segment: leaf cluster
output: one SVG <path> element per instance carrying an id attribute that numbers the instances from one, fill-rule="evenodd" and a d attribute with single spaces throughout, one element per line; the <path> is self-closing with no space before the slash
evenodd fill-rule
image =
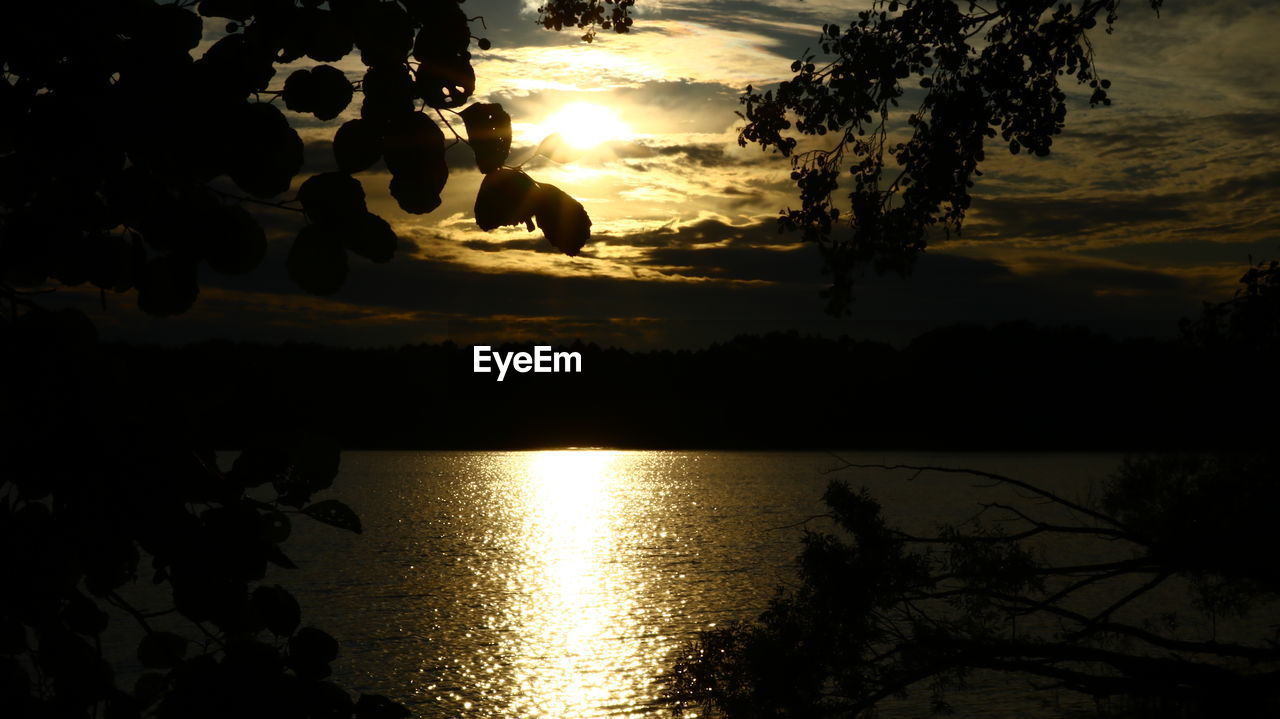
<path id="1" fill-rule="evenodd" d="M 1268 357 L 1275 356 L 1280 349 L 1280 261 L 1264 260 L 1248 268 L 1239 280 L 1240 286 L 1232 299 L 1216 303 L 1206 302 L 1200 317 L 1195 320 L 1184 319 L 1181 325 L 1182 336 L 1189 345 L 1205 348 L 1252 352 Z"/>
<path id="2" fill-rule="evenodd" d="M 551 244 L 565 254 L 576 256 L 589 238 L 591 221 L 583 205 L 554 185 L 536 182 L 519 168 L 505 167 L 511 144 L 511 119 L 498 104 L 475 103 L 461 113 L 476 159 L 478 169 L 485 175 L 476 199 L 474 211 L 477 223 L 482 230 L 489 231 L 508 225 L 525 225 L 529 231 L 539 227 Z"/>
<path id="3" fill-rule="evenodd" d="M 610 30 L 620 34 L 629 32 L 633 22 L 630 13 L 636 0 L 548 0 L 538 8 L 539 17 L 538 21 L 543 27 L 558 31 L 568 27 L 575 27 L 586 31 L 580 38 L 584 41 L 592 43 L 599 29 Z"/>
<path id="4" fill-rule="evenodd" d="M 285 589 L 268 581 L 268 570 L 295 568 L 285 549 L 295 521 L 304 516 L 351 532 L 361 532 L 359 517 L 341 501 L 314 498 L 330 486 L 339 469 L 338 447 L 294 428 L 278 431 L 240 453 L 228 471 L 220 471 L 214 456 L 191 436 L 180 406 L 142 406 L 99 355 L 92 326 L 80 312 L 33 310 L 0 327 L 0 350 L 13 360 L 8 370 L 23 380 L 7 387 L 8 408 L 24 417 L 0 438 L 0 532 L 6 580 L 0 595 L 0 710 L 4 716 L 221 717 L 257 716 L 386 718 L 408 716 L 403 707 L 378 696 L 365 696 L 356 701 L 328 680 L 339 645 L 325 631 L 304 624 L 298 601 Z M 110 622 L 133 623 L 137 660 L 147 672 L 127 685 L 103 652 L 103 636 Z M 139 582 L 153 585 L 150 591 L 138 592 Z"/>
<path id="5" fill-rule="evenodd" d="M 749 86 L 742 98 L 740 145 L 754 144 L 792 158 L 792 178 L 800 193 L 801 207 L 782 211 L 780 224 L 821 245 L 834 286 L 826 293 L 829 313 L 845 313 L 853 297 L 852 280 L 856 268 L 868 264 L 878 272 L 907 273 L 935 230 L 959 234 L 971 202 L 970 192 L 993 139 L 1014 155 L 1023 149 L 1045 157 L 1064 126 L 1069 101 L 1063 83 L 1069 77 L 1091 88 L 1090 105 L 1108 105 L 1110 82 L 1099 75 L 1088 33 L 1101 23 L 1108 33 L 1117 18 L 1118 0 L 1086 0 L 1078 5 L 1039 0 L 1011 0 L 988 4 L 947 0 L 878 0 L 848 25 L 824 24 L 817 54 L 808 51 L 791 66 L 794 77 L 764 92 Z M 834 138 L 814 149 L 803 149 L 796 135 Z M 919 100 L 914 111 L 899 107 Z M 1162 0 L 1150 0 L 1157 11 Z"/>
<path id="6" fill-rule="evenodd" d="M 671 674 L 670 698 L 676 714 L 692 706 L 723 717 L 862 716 L 888 698 L 928 685 L 935 710 L 947 711 L 946 692 L 977 670 L 1018 675 L 1039 683 L 1133 706 L 1176 707 L 1187 716 L 1270 716 L 1280 704 L 1274 681 L 1280 674 L 1280 645 L 1263 637 L 1243 643 L 1179 636 L 1173 616 L 1160 627 L 1123 612 L 1169 581 L 1183 580 L 1192 600 L 1183 605 L 1214 616 L 1246 613 L 1253 605 L 1280 600 L 1280 588 L 1272 563 L 1257 560 L 1256 547 L 1274 544 L 1277 457 L 1273 451 L 1231 456 L 1171 456 L 1130 460 L 1117 471 L 1096 502 L 1081 504 L 1018 479 L 975 470 L 913 466 L 847 465 L 854 468 L 966 475 L 1011 487 L 1040 503 L 1040 513 L 992 502 L 964 525 L 943 525 L 936 534 L 915 535 L 890 527 L 868 491 L 833 482 L 824 497 L 835 531 L 806 533 L 799 561 L 799 586 L 781 594 L 757 620 L 703 632 Z M 1116 559 L 1049 559 L 1031 543 L 1083 539 L 1119 546 Z M 1076 519 L 1066 523 L 1046 517 L 1065 514 Z"/>
<path id="7" fill-rule="evenodd" d="M 398 241 L 387 222 L 366 210 L 361 182 L 350 176 L 383 161 L 391 175 L 390 191 L 403 211 L 420 214 L 436 209 L 448 178 L 445 135 L 430 110 L 453 132 L 443 113 L 463 107 L 477 87 L 470 51 L 472 21 L 455 0 L 214 0 L 177 4 L 140 0 L 78 1 L 67 3 L 27 3 L 7 9 L 0 30 L 0 282 L 6 289 L 90 283 L 104 293 L 137 290 L 138 306 L 154 316 L 178 315 L 191 308 L 199 294 L 199 265 L 230 274 L 249 272 L 261 262 L 268 246 L 263 214 L 246 211 L 246 203 L 302 214 L 305 221 L 289 252 L 289 273 L 302 289 L 319 295 L 337 292 L 348 273 L 348 252 L 382 263 L 391 259 Z M 306 181 L 289 197 L 303 162 L 303 142 L 282 108 L 327 122 L 344 113 L 358 98 L 360 115 L 337 128 L 333 142 L 336 169 Z M 352 78 L 333 65 L 356 52 L 366 69 L 362 77 Z M 494 126 L 480 151 L 488 168 L 496 154 Z M 278 77 L 278 66 L 299 64 L 287 77 Z"/>

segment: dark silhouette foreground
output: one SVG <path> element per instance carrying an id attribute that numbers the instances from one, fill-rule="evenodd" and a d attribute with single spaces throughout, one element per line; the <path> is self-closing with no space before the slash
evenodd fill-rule
<path id="1" fill-rule="evenodd" d="M 386 263 L 399 242 L 388 222 L 368 210 L 360 174 L 381 161 L 391 175 L 389 192 L 403 211 L 422 215 L 435 209 L 448 179 L 445 143 L 469 145 L 485 178 L 476 201 L 476 220 L 485 230 L 508 224 L 537 225 L 556 248 L 574 255 L 586 240 L 591 222 L 575 199 L 508 166 L 511 120 L 496 104 L 467 104 L 476 84 L 469 48 L 489 49 L 490 41 L 471 35 L 482 24 L 453 0 L 206 0 L 158 3 L 148 0 L 7 3 L 0 13 L 0 284 L 4 430 L 0 437 L 0 714 L 7 717 L 401 717 L 408 711 L 381 696 L 352 697 L 326 679 L 339 648 L 331 636 L 302 623 L 298 604 L 286 590 L 264 582 L 268 565 L 293 566 L 282 548 L 294 519 L 304 516 L 356 532 L 361 528 L 355 514 L 337 501 L 312 498 L 336 476 L 339 452 L 320 425 L 282 416 L 277 405 L 258 415 L 231 412 L 223 419 L 243 429 L 233 470 L 219 471 L 188 388 L 217 384 L 217 375 L 133 374 L 96 344 L 93 325 L 75 311 L 47 312 L 36 300 L 52 286 L 92 285 L 104 294 L 134 292 L 140 310 L 156 316 L 181 315 L 198 300 L 200 265 L 226 275 L 250 272 L 266 255 L 266 225 L 281 222 L 296 232 L 288 256 L 289 275 L 306 292 L 331 295 L 343 286 L 351 256 Z M 331 169 L 297 183 L 305 147 L 283 108 L 321 123 L 333 121 L 359 97 L 359 113 L 334 132 Z M 108 624 L 135 623 L 141 679 L 125 681 L 133 667 L 109 661 L 101 638 Z M 157 584 L 164 598 L 155 605 L 137 605 L 128 590 L 139 581 Z M 354 81 L 333 64 L 357 53 L 365 71 Z M 577 4 L 551 1 L 544 14 L 557 26 Z M 574 21 L 592 29 L 603 19 L 578 13 Z M 277 78 L 277 65 L 310 64 Z M 627 26 L 625 9 L 609 19 Z M 181 633 L 161 628 L 181 622 Z"/>
<path id="2" fill-rule="evenodd" d="M 1280 651 L 1274 636 L 1280 590 L 1280 570 L 1258 551 L 1278 541 L 1273 512 L 1280 495 L 1275 454 L 1242 456 L 1171 456 L 1127 462 L 1112 478 L 1096 504 L 1081 504 L 1016 479 L 975 470 L 935 467 L 873 467 L 915 473 L 944 472 L 1016 487 L 1043 502 L 1035 511 L 996 502 L 982 504 L 976 519 L 926 535 L 912 535 L 887 525 L 870 495 L 833 482 L 824 497 L 834 531 L 807 532 L 799 562 L 801 587 L 776 600 L 757 621 L 705 632 L 688 657 L 675 668 L 672 697 L 683 706 L 701 706 L 724 717 L 863 716 L 884 700 L 910 691 L 927 694 L 936 711 L 946 711 L 949 697 L 976 670 L 1027 677 L 1032 687 L 1084 693 L 1121 716 L 1272 717 L 1280 705 Z M 1264 630 L 1235 641 L 1185 628 L 1199 615 L 1221 622 L 1254 609 Z M 1066 543 L 1108 550 L 1104 561 L 1060 548 Z M 1037 547 L 1055 557 L 1045 561 Z M 1176 588 L 1168 601 L 1165 585 Z"/>
<path id="3" fill-rule="evenodd" d="M 864 716 L 887 698 L 928 691 L 935 711 L 949 710 L 948 696 L 974 671 L 998 672 L 1029 680 L 1033 687 L 1080 692 L 1117 716 L 1270 717 L 1280 710 L 1280 569 L 1267 549 L 1280 542 L 1274 510 L 1280 501 L 1280 457 L 1271 438 L 1262 438 L 1245 451 L 1166 455 L 1128 460 L 1091 500 L 1060 496 L 1023 479 L 952 467 L 848 465 L 847 469 L 957 474 L 1018 490 L 1024 502 L 986 501 L 973 519 L 926 534 L 909 534 L 887 524 L 875 499 L 838 481 L 824 495 L 832 530 L 807 532 L 799 562 L 799 586 L 780 596 L 756 621 L 706 631 L 672 673 L 671 699 L 676 709 L 699 706 L 717 717 Z M 1234 300 L 1207 306 L 1199 321 L 1183 323 L 1188 338 L 1196 343 L 1238 348 L 1241 355 L 1276 360 L 1280 264 L 1264 263 L 1249 269 Z M 1265 413 L 1217 416 L 1223 422 L 1259 422 L 1271 433 L 1275 427 Z M 1253 628 L 1227 636 L 1227 619 L 1251 618 Z M 1209 633 L 1192 629 L 1195 619 L 1208 619 Z M 1271 372 L 1248 375 L 1256 382 Z"/>

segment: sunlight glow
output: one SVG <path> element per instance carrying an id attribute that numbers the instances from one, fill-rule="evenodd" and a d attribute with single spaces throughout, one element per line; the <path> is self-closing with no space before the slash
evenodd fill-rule
<path id="1" fill-rule="evenodd" d="M 564 142 L 580 150 L 589 149 L 608 141 L 626 139 L 631 135 L 630 129 L 613 110 L 603 106 L 586 102 L 574 102 L 563 107 L 554 113 L 541 123 L 540 128 L 545 136 L 558 132 Z"/>
<path id="2" fill-rule="evenodd" d="M 617 494 L 626 481 L 618 466 L 621 453 L 610 451 L 568 450 L 539 452 L 526 455 L 526 532 L 523 543 L 528 565 L 516 582 L 528 589 L 528 601 L 522 608 L 520 635 L 529 641 L 519 654 L 532 653 L 517 663 L 521 669 L 519 679 L 528 705 L 515 707 L 527 716 L 585 719 L 592 707 L 615 705 L 623 716 L 631 716 L 632 694 L 630 672 L 605 669 L 609 659 L 627 659 L 622 666 L 638 669 L 639 657 L 625 655 L 639 647 L 624 647 L 612 638 L 633 632 L 634 610 L 623 591 L 627 578 L 616 576 L 616 567 L 610 562 L 617 537 L 614 530 L 620 510 Z"/>
<path id="3" fill-rule="evenodd" d="M 423 623 L 404 635 L 422 644 L 422 660 L 413 677 L 423 679 L 422 695 L 438 704 L 425 715 L 493 719 L 642 719 L 658 715 L 662 677 L 687 637 L 664 630 L 673 616 L 685 616 L 707 587 L 684 585 L 686 565 L 698 554 L 694 545 L 668 524 L 687 508 L 670 492 L 679 482 L 666 475 L 667 459 L 638 451 L 574 450 L 491 453 L 442 476 L 435 510 L 422 535 L 436 547 L 422 552 L 432 558 L 429 570 L 408 573 L 405 597 L 422 597 Z M 466 593 L 451 599 L 440 593 L 444 586 L 455 586 Z"/>

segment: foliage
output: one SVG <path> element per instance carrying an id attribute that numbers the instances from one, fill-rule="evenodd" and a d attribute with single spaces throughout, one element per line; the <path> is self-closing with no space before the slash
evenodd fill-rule
<path id="1" fill-rule="evenodd" d="M 268 244 L 261 218 L 244 210 L 248 202 L 298 212 L 306 221 L 289 252 L 289 274 L 308 293 L 338 292 L 347 276 L 349 252 L 379 263 L 391 259 L 398 241 L 389 224 L 366 209 L 362 182 L 352 176 L 385 161 L 392 195 L 404 212 L 424 214 L 437 208 L 449 174 L 444 152 L 465 140 L 450 120 L 476 90 L 470 49 L 472 23 L 455 0 L 206 0 L 163 5 L 146 0 L 19 4 L 5 10 L 0 36 L 0 273 L 5 296 L 53 281 L 69 287 L 89 282 L 103 292 L 136 289 L 139 307 L 156 316 L 182 314 L 199 296 L 197 265 L 203 261 L 218 273 L 248 273 L 263 259 Z M 333 135 L 333 170 L 313 177 L 288 198 L 303 163 L 303 141 L 281 106 L 324 123 L 338 117 L 359 98 L 359 116 L 342 124 Z M 511 140 L 510 122 L 498 105 L 474 104 L 461 115 L 483 173 L 492 173 L 506 162 Z M 548 217 L 543 229 L 556 247 L 580 248 L 576 233 L 557 229 L 563 224 L 585 229 L 583 207 L 552 188 L 540 205 Z M 355 52 L 367 70 L 354 79 L 333 65 Z M 468 121 L 482 111 L 495 122 Z"/>
<path id="2" fill-rule="evenodd" d="M 299 604 L 287 590 L 266 582 L 269 567 L 294 568 L 284 549 L 295 519 L 305 516 L 352 532 L 362 529 L 353 511 L 337 500 L 312 498 L 330 486 L 339 468 L 337 446 L 308 436 L 300 426 L 275 427 L 260 444 L 244 449 L 225 473 L 187 419 L 180 392 L 149 393 L 123 381 L 96 344 L 93 327 L 78 312 L 34 309 L 0 326 L 0 350 L 9 360 L 4 406 L 12 422 L 0 438 L 0 524 L 4 582 L 0 597 L 0 715 L 20 717 L 199 717 L 312 716 L 373 718 L 407 716 L 407 710 L 382 697 L 367 694 L 356 701 L 327 679 L 339 647 L 330 635 L 303 623 Z M 133 636 L 142 675 L 133 680 L 113 658 L 109 643 Z M 108 628 L 121 621 L 136 625 L 133 631 Z"/>
<path id="3" fill-rule="evenodd" d="M 586 30 L 580 38 L 588 43 L 593 41 L 599 29 L 607 30 L 611 29 L 620 34 L 629 32 L 633 22 L 630 16 L 630 9 L 635 5 L 635 0 L 547 0 L 538 9 L 540 23 L 546 28 L 558 31 L 570 27 Z"/>
<path id="4" fill-rule="evenodd" d="M 1193 345 L 1210 348 L 1227 348 L 1257 352 L 1272 358 L 1280 351 L 1280 260 L 1261 261 L 1247 270 L 1239 280 L 1240 285 L 1232 299 L 1217 303 L 1206 302 L 1200 318 L 1194 321 L 1185 318 L 1181 325 L 1183 338 Z"/>
<path id="5" fill-rule="evenodd" d="M 1129 461 L 1109 480 L 1098 503 L 1079 503 L 1013 478 L 974 470 L 921 466 L 847 465 L 854 467 L 968 475 L 1015 488 L 1039 503 L 1035 510 L 992 501 L 973 519 L 928 535 L 912 535 L 889 526 L 871 495 L 834 482 L 824 497 L 836 532 L 805 532 L 799 588 L 779 597 L 757 621 L 705 632 L 674 673 L 672 695 L 678 706 L 700 705 L 716 717 L 863 716 L 885 699 L 927 686 L 935 711 L 947 711 L 947 690 L 963 685 L 975 670 L 1012 674 L 1119 704 L 1193 716 L 1270 716 L 1280 707 L 1280 648 L 1272 637 L 1243 642 L 1178 634 L 1175 611 L 1156 622 L 1142 611 L 1125 612 L 1166 585 L 1190 587 L 1196 609 L 1216 617 L 1280 599 L 1280 575 L 1256 551 L 1277 541 L 1273 509 L 1280 496 L 1275 453 L 1234 456 L 1169 456 Z M 1064 543 L 1107 548 L 1105 555 L 1045 557 L 1045 552 Z"/>
<path id="6" fill-rule="evenodd" d="M 485 175 L 521 178 L 529 209 L 517 220 L 540 226 L 554 246 L 574 255 L 586 241 L 591 223 L 582 205 L 506 164 L 512 125 L 500 106 L 476 103 L 460 111 L 476 89 L 470 53 L 472 23 L 455 0 L 72 0 L 6 4 L 0 24 L 0 296 L 10 306 L 0 326 L 0 349 L 7 361 L 0 402 L 8 423 L 0 438 L 0 517 L 5 581 L 0 596 L 0 715 L 29 717 L 348 717 L 382 719 L 409 715 L 405 707 L 378 695 L 351 696 L 327 680 L 339 646 L 327 633 L 303 623 L 300 606 L 286 589 L 265 583 L 268 567 L 293 568 L 283 547 L 299 515 L 359 533 L 359 516 L 336 499 L 312 500 L 338 473 L 338 448 L 286 414 L 235 417 L 238 426 L 257 428 L 260 441 L 241 452 L 229 472 L 220 471 L 198 420 L 207 407 L 183 403 L 194 388 L 219 383 L 219 375 L 181 376 L 174 387 L 141 386 L 99 350 L 92 325 L 81 312 L 43 310 L 36 301 L 47 286 L 92 284 L 102 293 L 135 291 L 139 308 L 157 317 L 183 314 L 199 298 L 199 263 L 223 274 L 249 273 L 267 251 L 267 216 L 247 210 L 253 206 L 296 212 L 304 221 L 288 252 L 288 273 L 301 288 L 316 295 L 338 292 L 347 277 L 349 253 L 380 263 L 391 260 L 399 241 L 387 220 L 368 210 L 363 182 L 353 176 L 385 163 L 393 196 L 403 211 L 424 214 L 437 208 L 449 175 L 444 153 L 455 144 L 470 144 Z M 333 122 L 359 98 L 359 114 L 333 132 L 333 169 L 299 181 L 305 145 L 283 107 L 309 124 Z M 137 625 L 137 661 L 147 672 L 127 685 L 103 640 L 109 626 L 125 619 Z M 355 52 L 366 69 L 354 79 L 335 65 Z M 144 599 L 135 596 L 141 579 L 156 586 Z M 471 142 L 458 133 L 448 115 L 461 118 Z M 511 200 L 497 189 L 491 201 Z"/>
<path id="7" fill-rule="evenodd" d="M 1049 155 L 1053 139 L 1064 127 L 1069 99 L 1060 79 L 1068 75 L 1091 88 L 1090 105 L 1108 105 L 1110 82 L 1099 75 L 1088 32 L 1101 24 L 1109 34 L 1117 17 L 1119 0 L 1086 0 L 1076 5 L 1043 0 L 1002 0 L 991 4 L 945 0 L 877 0 L 852 23 L 823 25 L 819 56 L 809 52 L 792 64 L 793 78 L 766 92 L 747 87 L 739 144 L 753 143 L 791 157 L 802 207 L 781 212 L 782 226 L 801 231 L 805 240 L 819 243 L 835 282 L 827 294 L 830 313 L 846 312 L 852 299 L 852 272 L 861 264 L 905 274 L 925 249 L 932 229 L 959 233 L 971 201 L 970 190 L 992 140 L 1015 155 L 1024 149 L 1038 156 Z M 799 143 L 792 130 L 803 136 L 835 136 L 833 144 L 813 149 Z M 918 107 L 904 116 L 899 105 L 919 98 Z M 843 176 L 849 190 L 846 202 L 838 198 Z M 843 222 L 850 226 L 850 232 L 834 231 Z M 1147 0 L 1157 12 L 1163 0 Z"/>

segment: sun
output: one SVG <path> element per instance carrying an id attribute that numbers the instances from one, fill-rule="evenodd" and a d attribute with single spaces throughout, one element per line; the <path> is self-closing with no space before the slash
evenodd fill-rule
<path id="1" fill-rule="evenodd" d="M 581 150 L 589 149 L 611 140 L 625 139 L 630 133 L 629 129 L 613 110 L 603 106 L 586 102 L 574 102 L 559 109 L 539 125 L 547 136 L 557 132 L 563 141 L 574 148 Z"/>

